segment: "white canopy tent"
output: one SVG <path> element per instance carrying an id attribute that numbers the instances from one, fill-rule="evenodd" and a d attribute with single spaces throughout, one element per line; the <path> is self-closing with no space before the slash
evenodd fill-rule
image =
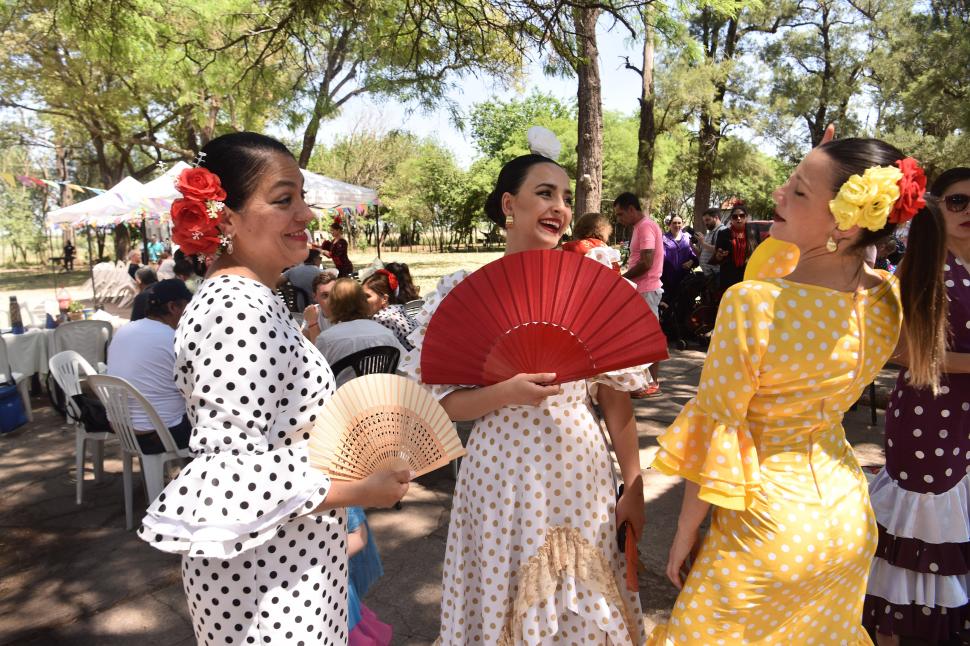
<path id="1" fill-rule="evenodd" d="M 128 175 L 110 190 L 78 203 L 52 211 L 47 214 L 47 225 L 65 225 L 77 226 L 82 224 L 99 225 L 111 224 L 115 218 L 127 216 L 134 212 L 140 205 L 140 195 L 143 185 Z"/>
<path id="2" fill-rule="evenodd" d="M 148 215 L 160 216 L 167 215 L 173 201 L 181 196 L 175 188 L 176 180 L 183 170 L 191 167 L 188 163 L 178 162 L 159 177 L 144 184 L 141 189 L 140 200 Z"/>
<path id="3" fill-rule="evenodd" d="M 301 169 L 304 179 L 304 187 L 307 203 L 315 207 L 324 208 L 356 208 L 360 205 L 368 206 L 377 203 L 378 193 L 373 189 L 344 182 Z"/>

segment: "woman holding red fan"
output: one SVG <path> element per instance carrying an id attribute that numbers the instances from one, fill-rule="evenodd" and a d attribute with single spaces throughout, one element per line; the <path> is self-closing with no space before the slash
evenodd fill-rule
<path id="1" fill-rule="evenodd" d="M 663 436 L 653 467 L 688 480 L 666 576 L 681 590 L 668 624 L 656 627 L 649 643 L 656 646 L 707 646 L 711 644 L 872 644 L 861 623 L 867 576 L 877 542 L 877 531 L 865 478 L 843 433 L 842 416 L 892 355 L 902 329 L 907 339 L 911 384 L 936 389 L 945 348 L 944 225 L 938 209 L 924 203 L 925 177 L 915 161 L 879 139 L 849 139 L 827 142 L 810 152 L 773 196 L 777 206 L 771 236 L 799 247 L 798 263 L 787 277 L 744 281 L 726 290 L 697 393 Z M 911 219 L 910 246 L 898 277 L 866 267 L 865 249 Z M 709 533 L 702 540 L 698 530 L 710 507 L 715 507 Z"/>
<path id="2" fill-rule="evenodd" d="M 638 594 L 624 583 L 624 560 L 617 546 L 617 526 L 622 525 L 639 537 L 644 521 L 644 502 L 635 422 L 628 392 L 646 386 L 642 366 L 555 386 L 556 374 L 522 374 L 485 387 L 430 386 L 453 420 L 475 420 L 455 492 L 443 575 L 440 644 L 451 646 L 471 644 L 642 644 L 645 634 Z M 555 249 L 572 218 L 570 180 L 549 146 L 543 153 L 521 156 L 504 165 L 484 209 L 490 218 L 508 231 L 506 256 L 530 250 Z M 419 327 L 410 337 L 416 349 L 402 361 L 401 370 L 420 380 L 422 343 L 431 318 L 443 300 L 468 274 L 461 272 L 444 277 L 417 317 Z M 591 390 L 599 400 L 621 469 L 626 492 L 616 501 L 610 453 L 592 409 Z"/>

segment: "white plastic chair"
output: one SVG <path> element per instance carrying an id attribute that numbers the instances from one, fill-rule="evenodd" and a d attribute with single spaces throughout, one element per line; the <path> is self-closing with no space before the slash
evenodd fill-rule
<path id="1" fill-rule="evenodd" d="M 22 398 L 28 422 L 33 422 L 33 417 L 29 392 L 30 380 L 29 376 L 19 373 L 13 372 L 10 365 L 6 342 L 0 336 L 0 383 L 7 383 L 14 382 Z"/>
<path id="2" fill-rule="evenodd" d="M 124 379 L 107 375 L 91 375 L 87 380 L 106 408 L 107 416 L 121 443 L 122 451 L 126 525 L 127 530 L 133 529 L 132 456 L 139 457 L 145 483 L 148 505 L 160 494 L 164 487 L 164 467 L 168 461 L 191 458 L 189 449 L 178 449 L 169 431 L 153 407 L 137 389 Z M 164 453 L 147 455 L 142 452 L 130 414 L 131 399 L 143 410 L 151 422 L 165 449 Z"/>
<path id="3" fill-rule="evenodd" d="M 76 504 L 82 504 L 84 474 L 85 450 L 87 443 L 91 442 L 93 468 L 95 482 L 99 482 L 103 474 L 104 443 L 115 438 L 115 434 L 108 432 L 88 432 L 80 418 L 80 411 L 72 397 L 82 392 L 80 380 L 98 373 L 78 352 L 68 350 L 57 353 L 49 359 L 49 368 L 52 376 L 65 395 L 65 405 L 68 415 L 68 419 L 75 427 L 76 459 Z"/>
<path id="4" fill-rule="evenodd" d="M 62 323 L 56 328 L 53 335 L 53 354 L 69 350 L 73 350 L 79 354 L 92 366 L 96 367 L 99 372 L 103 371 L 107 358 L 107 348 L 113 335 L 113 327 L 109 322 L 96 320 L 84 320 Z"/>

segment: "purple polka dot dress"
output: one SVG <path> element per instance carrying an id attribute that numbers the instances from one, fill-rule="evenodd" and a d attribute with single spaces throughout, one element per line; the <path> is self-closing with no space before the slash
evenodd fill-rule
<path id="1" fill-rule="evenodd" d="M 238 276 L 217 276 L 205 282 L 184 312 L 176 336 L 175 380 L 186 401 L 189 418 L 193 425 L 190 447 L 195 457 L 149 507 L 138 535 L 158 549 L 182 555 L 182 580 L 198 644 L 231 644 L 342 645 L 347 643 L 347 573 L 345 509 L 313 514 L 329 492 L 330 478 L 308 465 L 307 433 L 322 405 L 334 392 L 334 378 L 323 356 L 301 334 L 278 297 L 263 284 Z"/>
<path id="2" fill-rule="evenodd" d="M 936 398 L 928 391 L 907 386 L 905 370 L 899 377 L 887 408 L 886 441 L 886 465 L 869 488 L 879 530 L 878 548 L 871 569 L 864 612 L 864 625 L 881 633 L 917 637 L 931 642 L 952 639 L 960 632 L 970 629 L 970 605 L 968 601 L 968 581 L 970 577 L 970 374 L 943 374 L 940 393 Z M 965 263 L 949 254 L 944 270 L 949 303 L 949 321 L 952 337 L 950 349 L 955 352 L 970 353 L 970 274 Z"/>

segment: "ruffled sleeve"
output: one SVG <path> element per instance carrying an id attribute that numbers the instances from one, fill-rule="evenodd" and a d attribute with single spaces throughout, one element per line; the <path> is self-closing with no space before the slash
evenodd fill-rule
<path id="1" fill-rule="evenodd" d="M 400 373 L 421 383 L 439 400 L 458 389 L 472 387 L 457 385 L 429 385 L 423 383 L 420 372 L 421 354 L 424 337 L 433 314 L 450 291 L 469 275 L 466 271 L 460 270 L 444 277 L 440 280 L 434 292 L 427 297 L 422 308 L 414 318 L 416 327 L 407 338 L 413 349 L 405 355 L 399 364 L 398 369 Z"/>
<path id="2" fill-rule="evenodd" d="M 715 329 L 698 387 L 698 395 L 687 404 L 667 431 L 658 438 L 660 448 L 651 466 L 669 475 L 679 475 L 699 485 L 701 500 L 724 508 L 742 510 L 751 504 L 753 494 L 760 488 L 761 480 L 757 447 L 748 426 L 747 417 L 748 406 L 758 388 L 758 374 L 767 344 L 773 305 L 769 289 L 765 283 L 745 282 L 734 286 L 726 292 L 720 306 Z"/>
<path id="3" fill-rule="evenodd" d="M 646 364 L 600 374 L 588 379 L 595 400 L 595 391 L 593 387 L 600 385 L 604 385 L 621 392 L 632 392 L 645 389 L 651 381 L 647 370 L 650 364 Z"/>
<path id="4" fill-rule="evenodd" d="M 161 551 L 228 560 L 267 541 L 291 521 L 312 511 L 324 501 L 331 485 L 328 477 L 308 464 L 308 426 L 333 389 L 333 378 L 322 357 L 304 340 L 295 326 L 282 319 L 284 312 L 269 290 L 261 291 L 216 278 L 191 302 L 195 307 L 186 312 L 176 340 L 176 380 L 186 400 L 188 416 L 193 425 L 190 448 L 195 457 L 150 505 L 138 535 Z"/>

